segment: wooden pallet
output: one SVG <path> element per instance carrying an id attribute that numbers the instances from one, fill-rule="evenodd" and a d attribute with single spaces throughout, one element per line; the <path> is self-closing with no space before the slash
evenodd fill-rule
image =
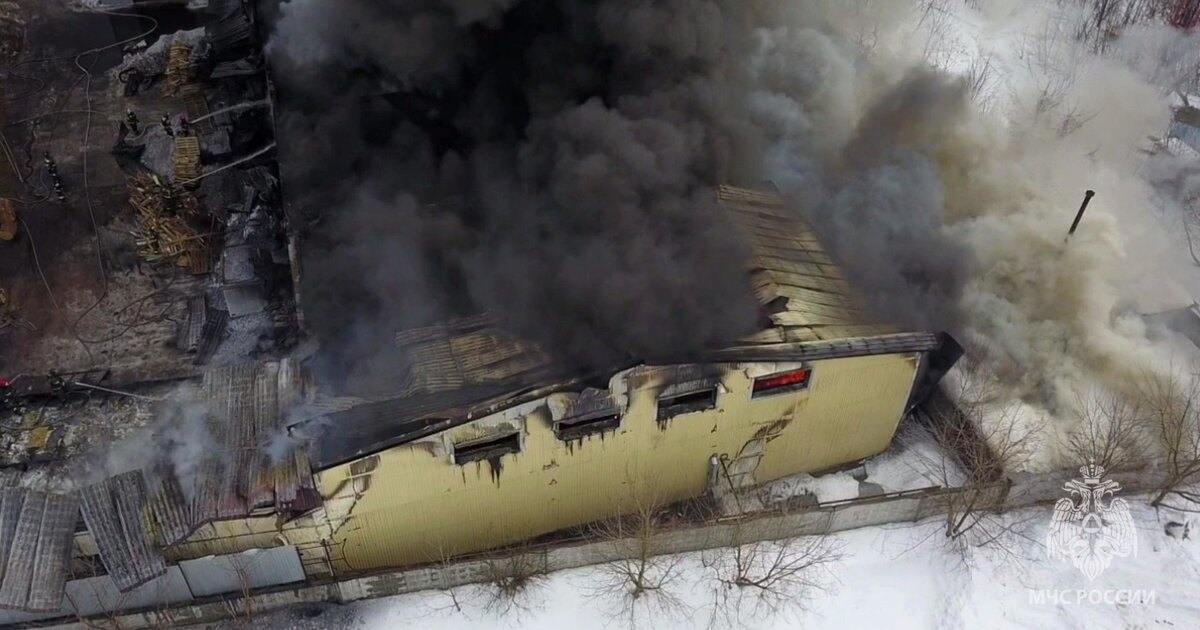
<path id="1" fill-rule="evenodd" d="M 191 90 L 190 86 L 193 76 L 191 61 L 191 47 L 182 43 L 177 43 L 169 49 L 166 73 L 167 79 L 166 94 L 171 95 L 181 95 Z"/>
<path id="2" fill-rule="evenodd" d="M 198 178 L 200 174 L 200 148 L 199 139 L 193 135 L 187 136 L 176 136 L 173 179 L 177 185 L 186 185 L 191 180 Z"/>

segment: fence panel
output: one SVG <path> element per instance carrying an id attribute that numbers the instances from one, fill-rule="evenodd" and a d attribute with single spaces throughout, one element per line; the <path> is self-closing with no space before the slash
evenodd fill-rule
<path id="1" fill-rule="evenodd" d="M 70 608 L 82 616 L 101 615 L 114 611 L 167 606 L 173 604 L 193 600 L 192 595 L 179 567 L 167 567 L 167 573 L 126 593 L 121 593 L 109 575 L 70 581 L 66 583 L 66 596 Z"/>
<path id="2" fill-rule="evenodd" d="M 282 546 L 269 549 L 256 549 L 237 554 L 214 556 L 179 562 L 180 567 L 194 596 L 198 598 L 222 593 L 247 591 L 253 589 L 304 581 L 306 577 L 295 546 Z"/>
<path id="3" fill-rule="evenodd" d="M 832 511 L 832 518 L 830 524 L 830 531 L 839 531 L 874 525 L 916 520 L 920 511 L 921 501 L 919 497 L 905 497 L 839 506 Z"/>

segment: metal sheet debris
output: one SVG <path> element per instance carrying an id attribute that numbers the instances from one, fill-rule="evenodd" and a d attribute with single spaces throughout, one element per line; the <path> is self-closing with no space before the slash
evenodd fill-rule
<path id="1" fill-rule="evenodd" d="M 72 538 L 79 515 L 77 498 L 73 496 L 33 491 L 21 488 L 8 488 L 0 491 L 0 608 L 32 612 L 49 612 L 58 610 L 61 606 L 66 578 L 66 565 L 70 554 Z"/>

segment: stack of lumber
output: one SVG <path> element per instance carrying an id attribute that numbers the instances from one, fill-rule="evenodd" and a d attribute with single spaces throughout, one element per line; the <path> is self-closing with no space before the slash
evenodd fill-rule
<path id="1" fill-rule="evenodd" d="M 189 217 L 195 218 L 200 209 L 197 200 L 191 195 L 182 190 L 160 181 L 156 176 L 141 174 L 131 182 L 130 203 L 136 213 L 137 227 L 133 230 L 139 256 L 150 263 L 169 263 L 185 268 L 194 273 L 206 273 L 211 270 L 212 250 L 212 234 L 200 234 L 188 221 Z"/>
<path id="2" fill-rule="evenodd" d="M 166 94 L 171 95 L 182 95 L 189 91 L 193 75 L 191 63 L 191 47 L 184 43 L 176 43 L 170 47 L 166 72 L 167 79 Z"/>

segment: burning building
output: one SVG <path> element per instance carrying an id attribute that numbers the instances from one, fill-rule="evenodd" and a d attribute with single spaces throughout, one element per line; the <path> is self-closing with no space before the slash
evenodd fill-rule
<path id="1" fill-rule="evenodd" d="M 269 563 L 250 577 L 253 587 L 347 576 L 495 548 L 567 529 L 631 509 L 648 496 L 665 503 L 720 496 L 795 473 L 829 471 L 884 451 L 909 409 L 957 358 L 957 346 L 944 335 L 907 331 L 868 320 L 846 281 L 809 230 L 772 194 L 724 186 L 714 193 L 753 251 L 752 281 L 765 313 L 762 330 L 685 362 L 633 363 L 586 371 L 561 363 L 540 347 L 502 330 L 491 315 L 462 318 L 397 333 L 393 351 L 408 358 L 410 367 L 391 398 L 376 400 L 327 395 L 290 360 L 209 369 L 184 403 L 177 399 L 159 415 L 199 413 L 208 429 L 172 446 L 150 466 L 105 478 L 66 495 L 5 490 L 3 507 L 7 571 L 33 570 L 38 585 L 17 608 L 47 611 L 66 594 L 65 609 L 96 613 L 104 601 L 78 603 L 79 593 L 101 581 L 124 601 L 150 601 L 178 589 L 180 602 L 246 586 L 208 578 L 222 566 L 248 562 L 246 554 L 270 554 Z M 202 451 L 193 463 L 181 466 L 181 445 Z M 85 565 L 100 575 L 67 580 Z M 70 561 L 48 562 L 69 549 Z"/>
<path id="2" fill-rule="evenodd" d="M 792 474 L 835 469 L 884 451 L 912 403 L 957 359 L 955 344 L 943 336 L 870 323 L 843 277 L 805 225 L 773 194 L 723 187 L 715 194 L 754 252 L 749 276 L 770 319 L 761 331 L 685 363 L 635 363 L 582 373 L 559 364 L 536 346 L 504 332 L 488 317 L 465 318 L 399 333 L 397 351 L 412 357 L 412 367 L 400 384 L 400 396 L 321 415 L 309 452 L 338 558 L 329 559 L 338 572 L 432 561 L 434 551 L 455 555 L 508 544 L 629 511 L 649 495 L 663 504 L 746 488 Z"/>
<path id="3" fill-rule="evenodd" d="M 798 212 L 748 159 L 764 129 L 740 129 L 740 110 L 702 77 L 654 94 L 630 94 L 665 77 L 649 69 L 644 81 L 625 72 L 648 58 L 636 41 L 565 46 L 573 58 L 600 47 L 607 82 L 585 73 L 517 86 L 532 62 L 509 53 L 496 66 L 513 72 L 492 75 L 479 64 L 512 37 L 526 47 L 563 47 L 552 35 L 593 14 L 589 7 L 563 2 L 542 28 L 534 18 L 552 2 L 521 3 L 495 34 L 486 15 L 458 16 L 476 39 L 460 81 L 444 85 L 368 63 L 318 91 L 285 55 L 274 60 L 282 98 L 265 72 L 252 8 L 243 2 L 209 0 L 199 23 L 181 3 L 152 21 L 190 26 L 139 47 L 136 29 L 110 38 L 132 48 L 110 62 L 108 99 L 181 107 L 187 114 L 117 128 L 116 163 L 136 177 L 106 180 L 120 198 L 82 196 L 90 209 L 132 205 L 135 216 L 99 215 L 104 225 L 134 224 L 138 260 L 207 280 L 154 287 L 125 306 L 100 300 L 55 337 L 29 328 L 11 365 L 56 359 L 69 331 L 84 348 L 66 357 L 83 367 L 15 379 L 10 392 L 48 408 L 23 430 L 0 495 L 0 605 L 10 622 L 158 606 L 308 580 L 327 580 L 483 551 L 574 528 L 630 509 L 650 497 L 663 504 L 716 498 L 789 475 L 849 466 L 888 448 L 900 422 L 958 357 L 955 341 L 928 326 L 879 321 Z M 726 58 L 703 13 L 696 16 L 698 42 L 672 41 L 664 68 L 674 71 Z M 98 339 L 99 363 L 79 327 L 92 310 L 158 344 Z M 126 321 L 118 317 L 158 294 L 171 296 L 161 322 Z M 296 284 L 320 350 L 291 352 L 298 324 Z M 83 459 L 88 441 L 119 442 L 87 470 L 67 470 L 62 460 Z M 62 264 L 78 263 L 76 233 L 64 230 Z M 283 189 L 296 204 L 283 204 L 272 152 L 278 135 Z M 40 468 L 54 469 L 60 482 L 42 489 L 33 479 Z M 121 430 L 102 435 L 86 431 L 86 418 Z M 139 276 L 131 271 L 102 280 L 122 288 Z M 344 160 L 332 160 L 324 144 L 346 146 Z M 41 287 L 29 277 L 20 286 L 23 299 Z M 537 103 L 514 103 L 525 92 L 538 93 Z M 70 185 L 74 164 L 57 165 Z M 728 46 L 750 45 L 730 31 Z"/>

